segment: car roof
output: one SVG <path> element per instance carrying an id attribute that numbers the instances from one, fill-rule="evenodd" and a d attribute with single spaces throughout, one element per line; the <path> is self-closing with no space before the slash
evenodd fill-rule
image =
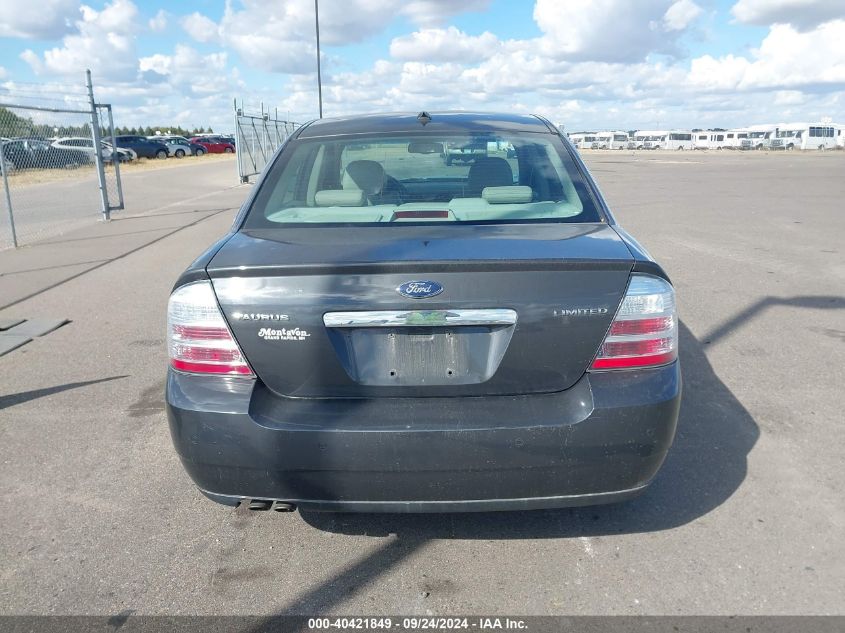
<path id="1" fill-rule="evenodd" d="M 423 126 L 417 113 L 384 113 L 315 120 L 301 128 L 298 138 L 303 138 L 363 134 L 430 132 L 436 134 L 495 131 L 548 133 L 552 131 L 550 125 L 543 119 L 534 115 L 522 115 L 502 113 L 466 112 L 435 112 L 427 113 L 431 120 Z"/>

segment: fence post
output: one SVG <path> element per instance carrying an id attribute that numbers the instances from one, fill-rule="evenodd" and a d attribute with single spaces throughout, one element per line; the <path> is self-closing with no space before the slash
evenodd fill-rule
<path id="1" fill-rule="evenodd" d="M 234 114 L 234 130 L 236 142 L 235 144 L 236 160 L 236 167 L 238 174 L 238 179 L 240 183 L 249 183 L 249 178 L 244 173 L 242 162 L 242 153 L 244 144 L 243 140 L 244 136 L 241 131 L 240 124 L 240 112 L 237 103 L 237 98 L 233 98 Z"/>
<path id="2" fill-rule="evenodd" d="M 100 136 L 99 121 L 96 105 L 94 98 L 91 72 L 89 68 L 86 72 L 86 78 L 91 118 L 95 160 L 98 176 L 99 185 L 101 196 L 101 207 L 104 221 L 110 220 L 110 212 L 108 200 L 107 183 L 106 185 L 104 163 L 102 154 L 103 150 Z M 112 147 L 112 161 L 117 160 L 117 147 Z"/>
<path id="3" fill-rule="evenodd" d="M 2 174 L 5 194 L 5 198 L 11 231 L 12 240 L 14 248 L 18 248 L 18 244 L 16 232 L 10 191 L 8 179 L 8 173 L 6 165 L 4 147 L 3 141 L 0 141 L 0 170 L 2 170 Z"/>
<path id="4" fill-rule="evenodd" d="M 115 173 L 115 178 L 118 196 L 118 203 L 117 207 L 110 206 L 110 209 L 124 210 L 125 209 L 120 172 L 120 164 L 119 155 L 116 159 L 113 154 L 113 162 Z M 112 106 L 109 103 L 106 107 L 108 112 L 108 116 L 109 130 L 113 152 L 117 152 L 117 147 L 113 122 Z"/>

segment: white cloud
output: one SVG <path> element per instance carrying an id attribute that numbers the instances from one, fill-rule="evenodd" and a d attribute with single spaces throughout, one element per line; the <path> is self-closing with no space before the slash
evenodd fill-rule
<path id="1" fill-rule="evenodd" d="M 398 11 L 409 18 L 412 22 L 420 26 L 429 27 L 442 25 L 447 19 L 456 14 L 467 12 L 478 12 L 486 10 L 489 6 L 491 0 L 463 0 L 459 2 L 455 0 L 412 0 L 408 2 L 394 3 L 399 5 Z"/>
<path id="2" fill-rule="evenodd" d="M 4 67 L 0 66 L 0 79 L 5 79 L 8 75 L 8 73 Z"/>
<path id="3" fill-rule="evenodd" d="M 17 0 L 0 0 L 0 14 L 2 18 L 0 22 L 0 37 L 11 37 L 33 39 L 56 39 L 72 30 L 72 20 L 79 15 L 79 5 L 77 0 L 40 0 L 36 2 Z"/>
<path id="4" fill-rule="evenodd" d="M 774 103 L 779 106 L 783 106 L 800 105 L 806 103 L 807 97 L 804 93 L 794 90 L 783 90 L 775 92 L 775 96 Z"/>
<path id="5" fill-rule="evenodd" d="M 580 126 L 633 128 L 663 126 L 720 126 L 743 125 L 764 119 L 808 118 L 832 115 L 845 119 L 845 99 L 838 98 L 845 86 L 844 22 L 830 22 L 807 34 L 788 26 L 774 26 L 751 55 L 700 56 L 688 62 L 650 58 L 639 61 L 591 61 L 550 50 L 548 35 L 537 39 L 497 41 L 490 54 L 474 56 L 443 53 L 444 47 L 458 48 L 471 37 L 455 29 L 425 29 L 393 41 L 390 60 L 380 60 L 368 71 L 324 75 L 324 103 L 327 116 L 358 112 L 431 109 L 478 109 L 539 112 L 574 129 Z M 317 109 L 313 75 L 302 75 L 289 83 L 283 96 L 282 108 L 292 110 L 295 118 L 308 117 Z M 699 12 L 670 12 L 667 21 L 677 19 L 691 24 Z M 667 9 L 654 12 L 663 21 Z"/>
<path id="6" fill-rule="evenodd" d="M 742 23 L 764 26 L 775 24 L 790 24 L 799 30 L 806 31 L 832 19 L 845 18 L 845 1 L 841 0 L 740 0 L 731 8 L 731 12 L 737 20 Z"/>
<path id="7" fill-rule="evenodd" d="M 438 109 L 471 109 L 538 112 L 572 129 L 580 127 L 635 127 L 741 125 L 763 120 L 845 118 L 845 20 L 826 19 L 811 27 L 782 23 L 772 27 L 750 52 L 683 58 L 681 45 L 713 0 L 628 0 L 537 0 L 533 15 L 542 35 L 525 39 L 506 39 L 509 29 L 494 33 L 465 32 L 448 23 L 456 12 L 484 9 L 488 0 L 320 0 L 322 42 L 335 47 L 360 41 L 393 25 L 416 25 L 390 41 L 389 56 L 358 72 L 336 71 L 342 52 L 331 51 L 323 68 L 325 112 L 327 116 L 370 111 Z M 317 112 L 313 33 L 313 0 L 291 0 L 269 3 L 259 0 L 230 0 L 219 23 L 200 13 L 177 17 L 161 12 L 146 22 L 130 0 L 110 0 L 101 11 L 83 7 L 60 45 L 40 55 L 28 50 L 20 55 L 34 71 L 63 83 L 81 82 L 84 67 L 93 67 L 98 99 L 114 103 L 117 125 L 169 123 L 230 129 L 231 97 L 254 96 L 301 121 Z M 138 58 L 135 39 L 176 20 L 194 40 L 220 45 L 218 53 L 179 44 Z M 250 80 L 249 90 L 231 60 L 235 56 Z M 741 0 L 735 7 L 755 4 L 750 0 Z M 261 70 L 288 75 L 261 75 Z"/>
<path id="8" fill-rule="evenodd" d="M 679 0 L 669 7 L 663 17 L 663 22 L 666 29 L 672 31 L 680 31 L 686 29 L 695 19 L 701 15 L 703 11 L 696 3 L 691 0 Z"/>
<path id="9" fill-rule="evenodd" d="M 29 49 L 26 49 L 18 56 L 31 67 L 34 73 L 40 75 L 43 71 L 43 65 L 40 57 L 36 53 Z"/>
<path id="10" fill-rule="evenodd" d="M 314 28 L 314 3 L 310 0 L 289 0 L 282 2 L 267 3 L 262 0 L 241 0 L 237 8 L 229 2 L 219 25 L 200 13 L 194 13 L 182 19 L 183 28 L 196 40 L 202 42 L 219 41 L 230 47 L 250 64 L 264 70 L 294 74 L 312 72 L 315 57 Z M 399 15 L 404 16 L 416 24 L 428 27 L 439 24 L 452 15 L 485 9 L 490 0 L 468 0 L 461 2 L 449 0 L 330 0 L 322 0 L 320 4 L 320 26 L 321 44 L 336 46 L 359 42 L 382 31 Z"/>
<path id="11" fill-rule="evenodd" d="M 146 80 L 153 83 L 166 82 L 180 92 L 189 91 L 194 94 L 203 95 L 225 94 L 225 87 L 233 88 L 232 83 L 227 81 L 227 53 L 221 52 L 203 55 L 191 47 L 177 43 L 173 55 L 157 54 L 139 59 L 139 69 Z"/>
<path id="12" fill-rule="evenodd" d="M 218 36 L 218 28 L 216 23 L 209 18 L 197 12 L 195 12 L 182 18 L 181 23 L 184 30 L 195 40 L 199 42 L 208 42 L 216 40 Z"/>
<path id="13" fill-rule="evenodd" d="M 710 55 L 692 60 L 689 80 L 692 85 L 700 89 L 749 91 L 778 89 L 811 88 L 827 85 L 831 89 L 845 90 L 845 48 L 842 44 L 845 39 L 845 20 L 835 20 L 822 24 L 812 31 L 801 32 L 789 25 L 779 24 L 772 27 L 751 59 L 729 55 L 715 59 Z"/>
<path id="14" fill-rule="evenodd" d="M 684 27 L 677 28 L 683 18 L 687 18 L 695 8 L 692 2 L 680 0 L 680 8 L 674 9 L 672 0 L 578 0 L 537 0 L 534 10 L 534 19 L 538 26 L 545 34 L 542 43 L 546 54 L 553 57 L 570 59 L 617 62 L 632 62 L 644 59 L 650 52 L 671 53 L 675 50 L 677 38 L 682 34 Z"/>
<path id="15" fill-rule="evenodd" d="M 150 19 L 148 23 L 150 29 L 157 32 L 160 32 L 166 29 L 168 21 L 168 14 L 164 9 L 160 9 L 153 18 Z"/>
<path id="16" fill-rule="evenodd" d="M 493 54 L 499 46 L 499 42 L 496 36 L 489 32 L 485 32 L 478 36 L 470 36 L 451 25 L 446 29 L 425 29 L 406 35 L 395 38 L 390 42 L 390 54 L 395 59 L 433 62 L 438 61 L 457 61 L 468 63 L 482 60 Z"/>
<path id="17" fill-rule="evenodd" d="M 692 87 L 706 91 L 729 91 L 736 90 L 740 84 L 750 64 L 746 58 L 730 54 L 716 59 L 708 54 L 692 60 L 688 81 Z"/>
<path id="18" fill-rule="evenodd" d="M 82 19 L 75 23 L 76 33 L 66 35 L 62 41 L 63 47 L 46 50 L 41 58 L 29 49 L 19 56 L 30 65 L 35 73 L 80 76 L 88 67 L 101 79 L 116 79 L 129 80 L 135 77 L 137 70 L 135 35 L 138 10 L 130 0 L 114 0 L 99 12 L 86 5 L 81 6 Z"/>

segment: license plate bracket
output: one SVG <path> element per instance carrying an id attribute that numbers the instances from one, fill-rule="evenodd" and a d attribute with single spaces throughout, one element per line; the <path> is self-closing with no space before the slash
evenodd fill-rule
<path id="1" fill-rule="evenodd" d="M 512 334 L 513 326 L 500 325 L 486 326 L 480 325 L 461 327 L 376 327 L 347 328 L 335 330 L 331 335 L 346 370 L 352 379 L 363 385 L 386 386 L 428 386 L 477 384 L 490 379 L 497 369 Z"/>

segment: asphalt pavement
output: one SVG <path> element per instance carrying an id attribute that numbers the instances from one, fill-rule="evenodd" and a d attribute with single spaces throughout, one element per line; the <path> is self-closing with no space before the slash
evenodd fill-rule
<path id="1" fill-rule="evenodd" d="M 91 165 L 71 170 L 38 170 L 15 173 L 8 179 L 17 243 L 28 246 L 47 239 L 52 239 L 92 225 L 102 219 L 102 201 L 95 167 Z M 165 161 L 145 160 L 139 165 L 125 165 L 120 168 L 126 209 L 113 211 L 113 218 L 118 219 L 132 213 L 149 210 L 166 203 L 160 196 L 182 198 L 180 180 L 187 189 L 218 185 L 205 180 L 209 174 L 219 175 L 233 182 L 236 171 L 234 157 L 215 156 L 172 158 Z M 0 250 L 13 247 L 12 234 L 4 188 L 0 182 Z M 107 165 L 105 172 L 107 193 L 110 204 L 117 207 L 119 198 L 114 168 Z M 213 165 L 218 162 L 225 163 L 226 167 Z"/>
<path id="2" fill-rule="evenodd" d="M 0 252 L 0 318 L 70 318 L 70 323 L 0 358 L 0 501 L 5 508 L 0 526 L 0 614 L 274 614 L 278 613 L 419 614 L 844 614 L 845 571 L 843 473 L 845 382 L 845 259 L 842 248 L 845 153 L 785 154 L 600 152 L 585 156 L 618 218 L 664 265 L 676 285 L 682 324 L 680 345 L 685 388 L 677 439 L 663 470 L 644 497 L 620 505 L 518 513 L 407 516 L 263 513 L 217 506 L 197 493 L 173 452 L 163 408 L 165 308 L 169 291 L 180 270 L 227 229 L 248 188 L 237 186 L 229 163 L 153 172 L 126 197 L 155 196 L 120 219 L 14 252 Z"/>

